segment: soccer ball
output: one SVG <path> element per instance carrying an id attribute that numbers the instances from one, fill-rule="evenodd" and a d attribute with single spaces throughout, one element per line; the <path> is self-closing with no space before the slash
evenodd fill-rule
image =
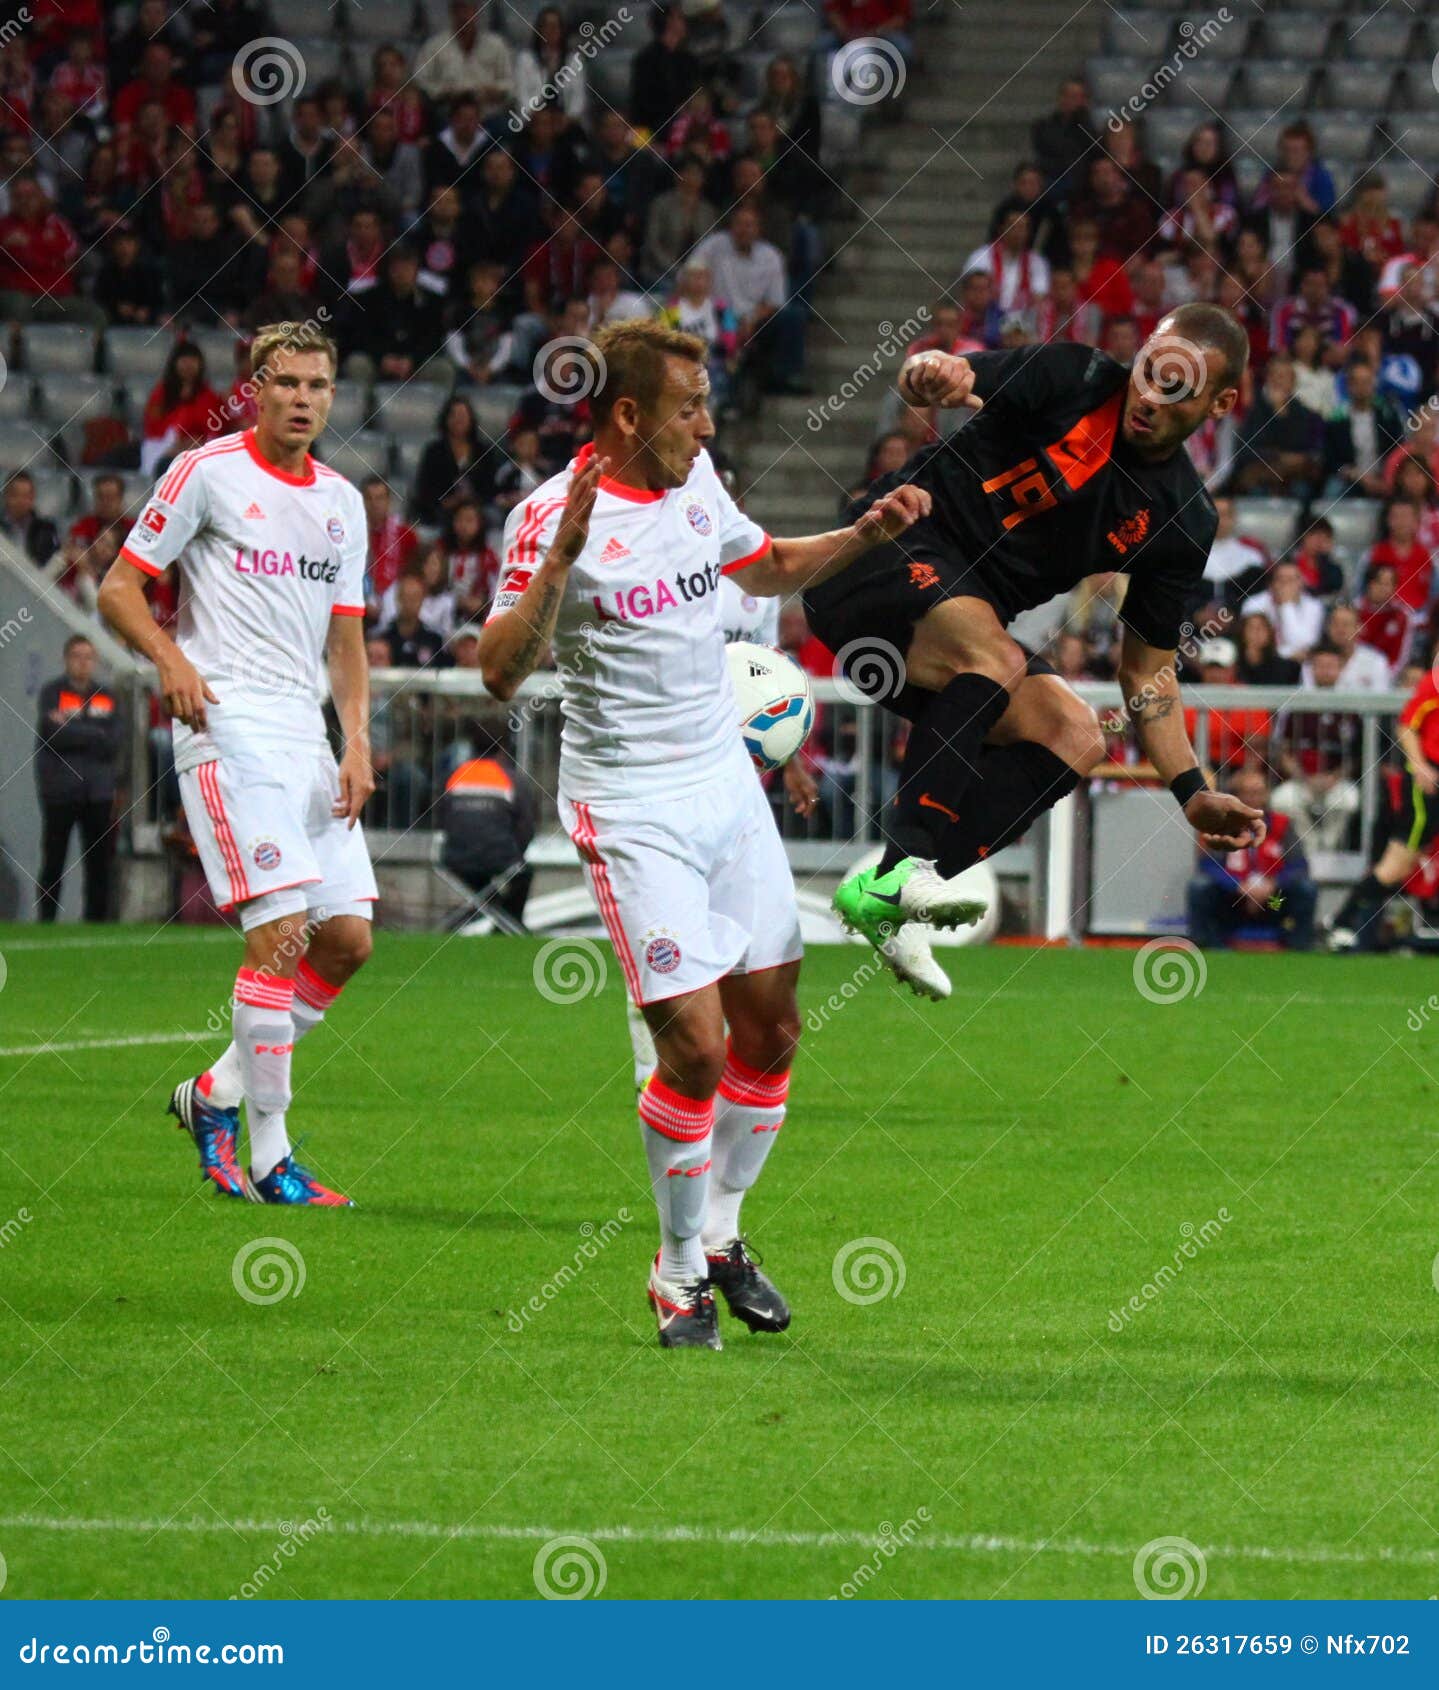
<path id="1" fill-rule="evenodd" d="M 738 640 L 727 645 L 728 666 L 739 709 L 740 730 L 746 749 L 759 772 L 766 773 L 782 768 L 804 744 L 813 725 L 814 707 L 808 676 L 792 658 L 776 649 Z"/>

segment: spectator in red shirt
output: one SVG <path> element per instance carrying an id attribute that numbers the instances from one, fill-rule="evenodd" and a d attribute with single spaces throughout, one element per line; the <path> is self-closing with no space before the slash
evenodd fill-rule
<path id="1" fill-rule="evenodd" d="M 1099 225 L 1092 217 L 1076 217 L 1070 226 L 1069 237 L 1071 260 L 1079 301 L 1084 305 L 1093 304 L 1107 318 L 1129 315 L 1133 305 L 1133 295 L 1128 276 L 1122 263 L 1112 255 L 1101 251 Z"/>
<path id="2" fill-rule="evenodd" d="M 1200 757 L 1217 770 L 1236 769 L 1264 753 L 1272 726 L 1271 714 L 1266 710 L 1225 707 L 1208 711 L 1208 745 L 1200 748 L 1194 738 L 1198 720 L 1198 709 L 1193 705 L 1186 707 L 1186 730 Z M 1227 686 L 1236 684 L 1237 648 L 1233 640 L 1222 636 L 1204 641 L 1198 652 L 1201 682 L 1206 685 Z"/>
<path id="3" fill-rule="evenodd" d="M 144 407 L 141 470 L 148 475 L 155 475 L 161 466 L 178 453 L 201 444 L 223 431 L 222 402 L 207 382 L 204 358 L 199 348 L 185 341 L 173 345 L 161 375 Z"/>
<path id="4" fill-rule="evenodd" d="M 1397 497 L 1389 503 L 1385 515 L 1386 537 L 1371 549 L 1367 562 L 1371 569 L 1376 565 L 1392 565 L 1396 572 L 1398 598 L 1415 612 L 1427 610 L 1433 583 L 1433 557 L 1417 538 L 1422 514 L 1417 502 Z"/>
<path id="5" fill-rule="evenodd" d="M 1356 186 L 1353 193 L 1354 210 L 1340 223 L 1340 237 L 1345 246 L 1361 254 L 1377 274 L 1387 261 L 1405 252 L 1406 246 L 1402 224 L 1389 210 L 1386 185 L 1381 175 L 1369 175 Z"/>
<path id="6" fill-rule="evenodd" d="M 66 57 L 50 75 L 50 87 L 65 97 L 79 116 L 97 123 L 104 118 L 108 103 L 108 80 L 105 67 L 96 61 L 94 37 L 82 31 L 70 35 Z"/>
<path id="7" fill-rule="evenodd" d="M 1128 180 L 1113 159 L 1103 154 L 1094 159 L 1090 169 L 1089 191 L 1076 208 L 1077 215 L 1094 221 L 1099 228 L 1099 251 L 1123 264 L 1146 250 L 1155 236 L 1157 224 L 1154 202 L 1145 200 Z"/>
<path id="8" fill-rule="evenodd" d="M 116 138 L 123 151 L 139 109 L 148 100 L 159 100 L 163 106 L 168 124 L 193 136 L 196 125 L 196 104 L 193 93 L 175 79 L 173 55 L 164 41 L 151 41 L 142 53 L 139 75 L 116 92 L 111 113 L 116 129 Z"/>
<path id="9" fill-rule="evenodd" d="M 366 98 L 367 112 L 371 115 L 383 108 L 392 111 L 396 119 L 398 140 L 407 143 L 419 143 L 429 134 L 431 126 L 424 97 L 409 75 L 404 54 L 394 45 L 386 44 L 377 48 L 372 59 L 372 82 Z"/>
<path id="10" fill-rule="evenodd" d="M 912 57 L 913 49 L 911 36 L 912 14 L 911 0 L 825 0 L 824 15 L 829 28 L 820 38 L 818 45 L 821 52 L 832 53 L 851 41 L 878 37 L 892 42 L 907 63 Z"/>
<path id="11" fill-rule="evenodd" d="M 1407 659 L 1416 620 L 1414 613 L 1397 595 L 1398 572 L 1392 564 L 1372 564 L 1366 574 L 1363 593 L 1356 605 L 1359 615 L 1358 641 L 1379 651 L 1390 665 L 1391 671 L 1397 673 Z"/>
<path id="12" fill-rule="evenodd" d="M 68 541 L 73 546 L 87 547 L 102 530 L 122 522 L 125 515 L 124 482 L 122 475 L 107 473 L 96 477 L 91 486 L 92 504 L 90 511 L 78 518 L 70 527 Z"/>
<path id="13" fill-rule="evenodd" d="M 1334 556 L 1334 529 L 1328 519 L 1322 517 L 1314 521 L 1301 537 L 1289 560 L 1297 565 L 1305 586 L 1309 591 L 1322 597 L 1327 597 L 1340 591 L 1345 583 L 1343 569 Z"/>
<path id="14" fill-rule="evenodd" d="M 407 570 L 417 554 L 420 542 L 415 530 L 393 512 L 391 489 L 377 474 L 366 479 L 361 488 L 366 513 L 368 550 L 366 601 L 374 613 L 387 589 Z"/>
<path id="15" fill-rule="evenodd" d="M 15 322 L 73 322 L 99 328 L 106 324 L 105 312 L 93 300 L 77 297 L 74 269 L 81 255 L 78 241 L 68 222 L 52 209 L 43 189 L 34 175 L 21 175 L 10 183 L 10 211 L 0 219 L 0 316 Z"/>
<path id="16" fill-rule="evenodd" d="M 1305 950 L 1312 948 L 1317 889 L 1309 871 L 1300 835 L 1288 815 L 1270 810 L 1269 786 L 1262 772 L 1252 768 L 1239 771 L 1230 779 L 1229 788 L 1244 804 L 1266 811 L 1266 832 L 1260 844 L 1239 850 L 1199 847 L 1196 877 L 1191 881 L 1188 896 L 1189 932 L 1194 942 L 1204 948 L 1224 947 L 1238 927 L 1256 926 L 1269 929 L 1288 949 Z"/>

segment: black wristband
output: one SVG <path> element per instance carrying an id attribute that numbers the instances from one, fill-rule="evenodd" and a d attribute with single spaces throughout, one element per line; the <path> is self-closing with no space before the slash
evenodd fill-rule
<path id="1" fill-rule="evenodd" d="M 1196 793 L 1208 790 L 1208 784 L 1199 767 L 1194 767 L 1182 773 L 1169 783 L 1169 790 L 1182 809 Z"/>

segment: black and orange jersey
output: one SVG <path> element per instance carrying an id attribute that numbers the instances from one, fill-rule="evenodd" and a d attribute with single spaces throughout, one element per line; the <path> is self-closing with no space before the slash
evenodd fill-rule
<path id="1" fill-rule="evenodd" d="M 1423 755 L 1430 764 L 1439 767 L 1439 689 L 1432 671 L 1426 671 L 1400 714 L 1400 724 L 1415 731 Z"/>
<path id="2" fill-rule="evenodd" d="M 1162 462 L 1145 461 L 1122 440 L 1120 427 L 1129 371 L 1101 351 L 1071 343 L 969 355 L 983 408 L 945 441 L 921 449 L 902 469 L 882 479 L 871 493 L 911 480 L 931 491 L 934 511 L 926 526 L 935 538 L 983 576 L 1005 621 L 1070 589 L 1089 574 L 1114 569 L 1130 576 L 1121 618 L 1143 641 L 1166 650 L 1177 646 L 1186 610 L 1203 595 L 1202 576 L 1217 528 L 1217 514 L 1185 449 Z"/>

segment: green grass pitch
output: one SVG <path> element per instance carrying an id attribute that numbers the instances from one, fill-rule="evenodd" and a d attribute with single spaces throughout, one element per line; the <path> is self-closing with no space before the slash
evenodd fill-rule
<path id="1" fill-rule="evenodd" d="M 59 933 L 0 928 L 0 1381 L 0 1543 L 11 1597 L 534 1597 L 536 1555 L 559 1533 L 594 1544 L 540 1557 L 556 1583 L 577 1570 L 610 1597 L 1136 1597 L 1135 1554 L 1167 1537 L 1198 1547 L 1207 1597 L 1427 1597 L 1439 1591 L 1439 1017 L 1421 1015 L 1436 978 L 1423 960 L 1212 955 L 1202 993 L 1158 1004 L 1136 990 L 1134 951 L 953 951 L 956 998 L 926 1007 L 877 978 L 845 991 L 867 953 L 823 948 L 806 961 L 807 1033 L 783 1133 L 745 1222 L 797 1312 L 788 1336 L 752 1337 L 726 1319 L 724 1354 L 662 1354 L 642 1294 L 654 1227 L 637 1139 L 620 978 L 574 1004 L 546 1002 L 532 983 L 538 943 L 381 935 L 373 962 L 298 1056 L 292 1126 L 321 1176 L 356 1196 L 356 1210 L 288 1212 L 227 1203 L 201 1190 L 186 1144 L 161 1115 L 169 1088 L 223 1042 L 153 1042 L 224 1018 L 237 945 L 212 933 Z M 304 1263 L 299 1293 L 253 1303 L 235 1288 L 236 1258 L 262 1238 Z"/>

